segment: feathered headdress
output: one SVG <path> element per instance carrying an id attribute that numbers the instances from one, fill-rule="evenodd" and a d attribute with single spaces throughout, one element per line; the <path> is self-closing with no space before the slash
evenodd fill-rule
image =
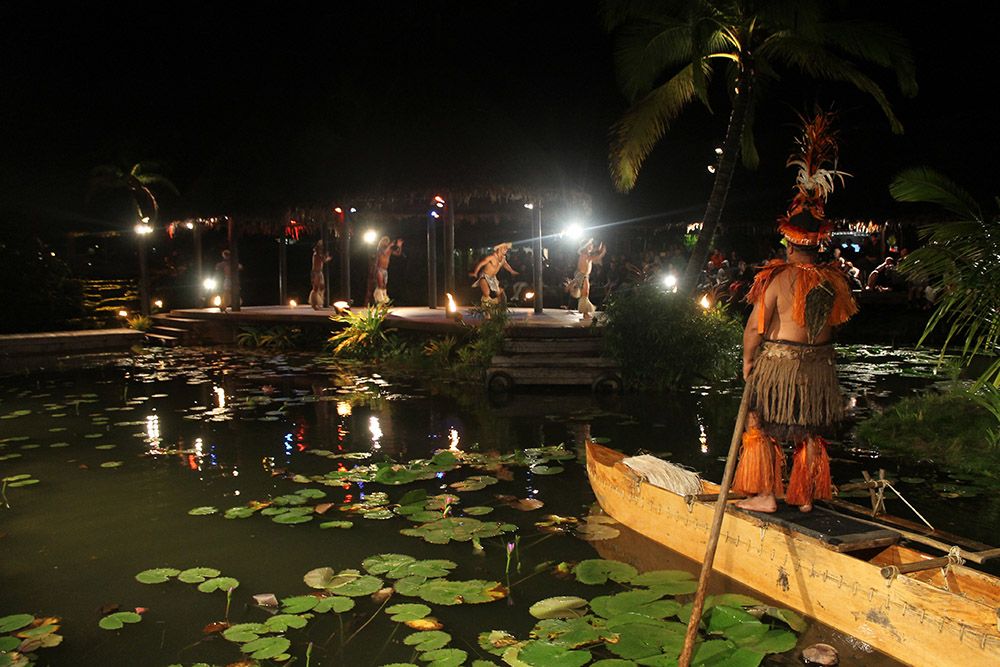
<path id="1" fill-rule="evenodd" d="M 817 112 L 814 118 L 810 119 L 800 115 L 803 126 L 802 135 L 796 140 L 797 150 L 789 158 L 785 166 L 794 166 L 798 168 L 795 186 L 796 191 L 788 210 L 778 221 L 778 229 L 790 243 L 803 246 L 817 246 L 830 237 L 833 225 L 825 220 L 824 206 L 829 195 L 834 189 L 835 181 L 839 179 L 844 185 L 844 177 L 851 175 L 837 169 L 839 151 L 836 132 L 831 128 L 835 115 L 831 112 Z"/>

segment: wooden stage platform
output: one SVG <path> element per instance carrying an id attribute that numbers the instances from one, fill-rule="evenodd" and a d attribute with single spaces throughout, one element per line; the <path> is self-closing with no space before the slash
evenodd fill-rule
<path id="1" fill-rule="evenodd" d="M 294 307 L 284 306 L 243 306 L 239 312 L 232 311 L 222 312 L 217 308 L 193 309 L 180 309 L 171 311 L 167 317 L 176 319 L 206 321 L 241 326 L 317 325 L 328 324 L 328 318 L 336 312 L 331 308 L 317 311 L 305 304 Z M 561 309 L 546 309 L 537 315 L 532 308 L 510 308 L 511 328 L 527 333 L 557 337 L 560 333 L 579 334 L 579 329 L 592 327 L 591 320 L 584 320 L 578 312 Z M 432 309 L 425 307 L 392 307 L 387 323 L 392 327 L 400 329 L 445 334 L 459 330 L 463 325 L 448 314 L 445 308 Z M 466 325 L 476 326 L 482 320 L 467 308 L 458 308 Z M 362 312 L 362 308 L 354 307 L 351 312 Z"/>

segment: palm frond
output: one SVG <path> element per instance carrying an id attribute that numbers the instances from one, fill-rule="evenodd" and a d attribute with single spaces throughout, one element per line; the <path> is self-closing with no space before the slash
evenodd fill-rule
<path id="1" fill-rule="evenodd" d="M 177 188 L 167 177 L 160 175 L 142 175 L 137 177 L 140 183 L 146 186 L 155 185 L 167 190 L 175 195 L 179 196 L 180 194 Z"/>
<path id="2" fill-rule="evenodd" d="M 616 74 L 621 89 L 631 102 L 648 93 L 665 73 L 683 66 L 692 61 L 693 47 L 689 26 L 679 21 L 662 20 L 655 22 L 647 22 L 631 25 L 622 29 L 615 53 Z"/>
<path id="3" fill-rule="evenodd" d="M 918 91 L 915 63 L 907 40 L 890 26 L 862 20 L 845 20 L 823 23 L 821 33 L 826 43 L 855 58 L 871 63 L 895 73 L 900 91 L 907 97 L 914 97 Z"/>
<path id="4" fill-rule="evenodd" d="M 612 129 L 612 145 L 610 153 L 610 163 L 612 179 L 616 188 L 623 192 L 631 190 L 635 185 L 640 168 L 648 155 L 684 107 L 694 97 L 693 66 L 689 65 L 667 82 L 654 90 L 628 110 Z"/>
<path id="5" fill-rule="evenodd" d="M 903 127 L 892 108 L 886 95 L 878 84 L 844 59 L 840 58 L 815 42 L 789 35 L 784 38 L 768 42 L 764 49 L 768 58 L 777 62 L 782 62 L 787 66 L 793 67 L 814 78 L 846 82 L 872 97 L 888 120 L 893 133 L 902 134 Z"/>
<path id="6" fill-rule="evenodd" d="M 916 167 L 905 170 L 897 175 L 890 185 L 890 195 L 899 202 L 919 202 L 936 204 L 955 214 L 968 220 L 982 220 L 982 213 L 978 205 L 970 194 L 941 173 L 927 167 Z"/>

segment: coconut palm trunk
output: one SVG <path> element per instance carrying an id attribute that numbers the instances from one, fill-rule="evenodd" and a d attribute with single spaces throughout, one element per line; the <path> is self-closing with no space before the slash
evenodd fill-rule
<path id="1" fill-rule="evenodd" d="M 704 269 L 715 233 L 719 225 L 739 156 L 741 140 L 744 132 L 751 93 L 750 84 L 752 77 L 743 74 L 738 85 L 722 149 L 721 159 L 715 174 L 713 185 L 702 222 L 702 228 L 685 270 L 682 281 L 682 289 L 692 294 L 698 287 L 700 273 Z"/>

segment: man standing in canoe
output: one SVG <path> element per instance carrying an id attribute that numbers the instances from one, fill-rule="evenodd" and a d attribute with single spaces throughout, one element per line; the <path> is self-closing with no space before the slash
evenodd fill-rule
<path id="1" fill-rule="evenodd" d="M 838 152 L 835 134 L 830 127 L 832 114 L 818 113 L 813 120 L 804 120 L 804 132 L 798 143 L 800 152 L 789 158 L 788 165 L 799 167 L 795 196 L 787 213 L 778 220 L 786 247 L 786 260 L 771 260 L 757 275 L 746 299 L 755 306 L 744 331 L 743 374 L 750 397 L 750 410 L 757 415 L 765 433 L 776 440 L 796 443 L 793 464 L 784 500 L 805 512 L 811 511 L 813 499 L 830 499 L 832 488 L 824 435 L 843 417 L 844 403 L 838 382 L 832 341 L 834 329 L 858 312 L 846 278 L 836 265 L 817 264 L 820 245 L 829 238 L 833 226 L 824 219 L 824 204 L 836 180 L 846 175 L 836 169 Z M 732 489 L 753 496 L 737 504 L 744 509 L 767 512 L 776 511 L 776 492 L 780 487 L 780 477 L 775 481 L 775 447 L 752 445 L 761 439 L 746 439 Z"/>

